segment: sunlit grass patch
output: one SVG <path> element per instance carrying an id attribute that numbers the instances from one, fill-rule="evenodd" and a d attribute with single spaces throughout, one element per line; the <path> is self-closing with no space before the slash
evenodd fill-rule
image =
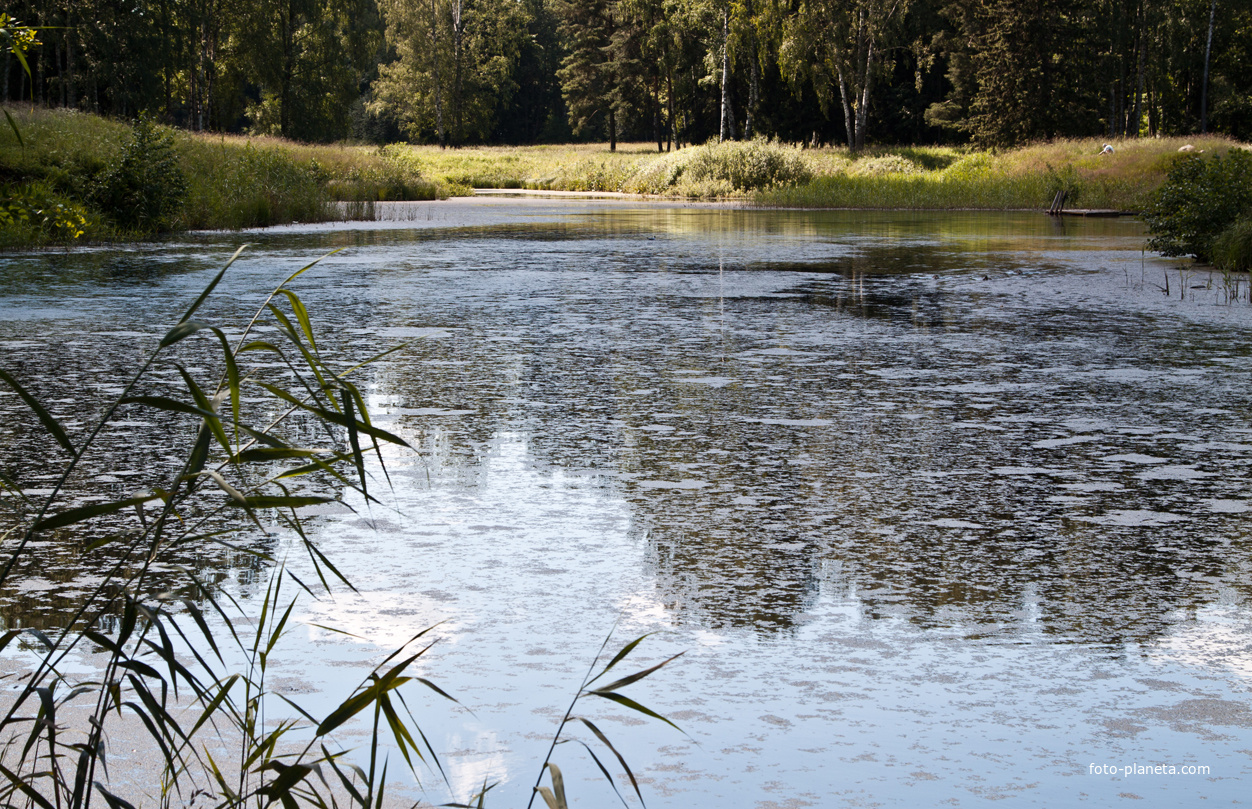
<path id="1" fill-rule="evenodd" d="M 858 156 L 839 148 L 808 151 L 804 154 L 815 176 L 808 184 L 760 192 L 754 198 L 761 204 L 804 207 L 955 209 L 1038 209 L 1047 207 L 1058 190 L 1066 191 L 1066 207 L 1102 208 L 1126 211 L 1142 211 L 1158 188 L 1183 147 L 1189 145 L 1196 151 L 1224 151 L 1239 145 L 1224 137 L 1210 136 L 1193 138 L 1130 139 L 1109 141 L 1113 153 L 1102 153 L 1105 139 L 1061 140 L 1002 151 L 980 151 L 951 147 L 870 148 Z"/>
<path id="2" fill-rule="evenodd" d="M 432 199 L 446 197 L 454 190 L 424 177 L 400 150 L 348 145 L 306 145 L 274 138 L 210 135 L 160 128 L 171 139 L 187 192 L 178 209 L 158 230 L 226 229 L 342 219 L 346 208 L 334 203 Z M 9 129 L 0 134 L 0 194 L 12 216 L 0 216 L 0 246 L 16 247 L 90 240 L 141 238 L 151 233 L 126 224 L 123 210 L 111 211 L 101 184 L 116 170 L 135 129 L 128 124 L 74 111 L 21 108 L 11 111 L 22 137 L 21 143 Z M 24 217 L 34 187 L 40 197 L 83 214 L 77 236 L 59 220 L 50 224 Z M 143 161 L 132 161 L 131 172 L 142 176 Z"/>

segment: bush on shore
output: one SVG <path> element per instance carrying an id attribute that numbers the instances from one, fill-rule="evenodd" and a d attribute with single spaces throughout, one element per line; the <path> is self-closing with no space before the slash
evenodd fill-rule
<path id="1" fill-rule="evenodd" d="M 1213 264 L 1221 269 L 1234 272 L 1252 272 L 1252 216 L 1246 213 L 1222 231 L 1213 241 L 1211 259 Z"/>
<path id="2" fill-rule="evenodd" d="M 716 197 L 796 185 L 807 181 L 812 175 L 799 149 L 760 139 L 742 142 L 711 143 L 681 150 L 648 162 L 623 184 L 623 189 L 637 193 L 672 194 L 693 197 Z"/>
<path id="3" fill-rule="evenodd" d="M 1244 150 L 1232 150 L 1223 155 L 1187 154 L 1176 160 L 1159 192 L 1144 212 L 1144 219 L 1152 235 L 1147 247 L 1167 256 L 1193 256 L 1203 262 L 1213 262 L 1230 269 L 1235 264 L 1248 264 L 1246 220 L 1252 209 L 1252 154 Z"/>

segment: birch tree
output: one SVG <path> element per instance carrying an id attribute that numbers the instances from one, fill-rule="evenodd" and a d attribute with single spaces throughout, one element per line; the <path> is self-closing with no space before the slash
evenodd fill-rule
<path id="1" fill-rule="evenodd" d="M 528 17 L 524 6 L 511 0 L 388 0 L 382 6 L 388 40 L 398 58 L 380 67 L 371 105 L 376 112 L 394 113 L 414 140 L 436 140 L 441 146 L 490 141 L 495 129 L 497 110 L 507 103 L 517 86 L 514 74 L 526 32 Z"/>
<path id="2" fill-rule="evenodd" d="M 794 84 L 811 81 L 825 113 L 836 93 L 844 122 L 848 148 L 855 150 L 863 148 L 866 141 L 873 85 L 884 50 L 893 45 L 892 37 L 907 9 L 909 0 L 801 0 L 794 13 L 785 21 L 780 56 L 780 66 L 786 78 Z"/>

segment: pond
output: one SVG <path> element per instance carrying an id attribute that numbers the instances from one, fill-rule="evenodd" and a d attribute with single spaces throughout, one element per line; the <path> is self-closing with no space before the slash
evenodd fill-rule
<path id="1" fill-rule="evenodd" d="M 193 236 L 158 244 L 0 257 L 0 365 L 25 379 L 74 430 L 244 240 L 252 244 L 209 304 L 205 318 L 235 323 L 289 272 L 331 249 L 344 248 L 295 282 L 328 346 L 359 358 L 405 342 L 363 379 L 376 421 L 417 448 L 387 455 L 390 484 L 380 506 L 325 510 L 312 524 L 323 547 L 359 590 L 305 605 L 281 660 L 281 680 L 328 711 L 390 647 L 437 623 L 422 670 L 474 713 L 422 698 L 413 704 L 449 775 L 423 778 L 425 801 L 463 800 L 490 781 L 489 806 L 524 806 L 556 724 L 606 634 L 619 643 L 647 632 L 639 664 L 686 654 L 631 692 L 685 732 L 610 707 L 596 714 L 637 773 L 649 807 L 976 806 L 1000 798 L 1042 807 L 1141 798 L 1151 807 L 1246 800 L 1252 730 L 1252 575 L 1248 469 L 1252 462 L 1252 306 L 1224 280 L 1144 254 L 1141 224 L 1128 219 L 1057 220 L 1035 213 L 788 212 L 707 206 L 495 198 L 379 207 L 384 221 Z M 7 625 L 57 626 L 88 574 L 65 549 L 47 549 L 20 585 L 0 595 Z M 107 439 L 116 459 L 102 486 L 129 492 L 127 479 L 170 454 L 161 425 L 122 422 Z M 24 486 L 40 491 L 39 452 L 27 442 L 16 396 L 1 396 L 0 436 Z M 616 799 L 583 752 L 568 744 L 556 753 L 577 804 L 607 806 Z M 267 572 L 234 557 L 197 560 L 238 597 L 254 597 Z M 1124 772 L 1126 765 L 1177 767 L 1175 775 Z"/>

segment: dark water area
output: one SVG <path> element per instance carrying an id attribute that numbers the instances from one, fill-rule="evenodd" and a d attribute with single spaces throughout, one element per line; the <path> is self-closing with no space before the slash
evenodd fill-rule
<path id="1" fill-rule="evenodd" d="M 314 522 L 320 540 L 361 591 L 307 605 L 308 628 L 283 662 L 304 691 L 318 695 L 353 681 L 348 669 L 437 620 L 444 649 L 426 669 L 476 713 L 433 715 L 450 766 L 451 790 L 430 778 L 426 800 L 463 799 L 485 779 L 502 781 L 496 806 L 524 804 L 550 728 L 590 657 L 615 621 L 623 638 L 653 630 L 651 661 L 686 649 L 687 655 L 642 691 L 648 704 L 674 714 L 690 737 L 615 714 L 652 806 L 978 805 L 1002 797 L 1024 805 L 1112 804 L 1137 797 L 1159 806 L 1244 799 L 1252 743 L 1248 465 L 1252 462 L 1252 307 L 1217 277 L 1143 254 L 1141 225 L 1133 220 L 1058 221 L 1038 214 L 807 212 L 500 199 L 392 206 L 378 223 L 282 228 L 243 234 L 200 234 L 158 245 L 0 257 L 0 365 L 25 381 L 75 434 L 243 240 L 252 243 L 200 316 L 236 328 L 281 278 L 327 251 L 343 248 L 296 281 L 327 350 L 348 363 L 405 342 L 361 379 L 378 424 L 407 438 L 417 452 L 390 453 L 386 507 L 328 510 Z M 99 474 L 75 482 L 73 497 L 125 496 L 178 454 L 194 427 L 123 415 L 103 436 Z M 0 594 L 6 624 L 57 627 L 98 571 L 85 568 L 72 541 L 40 545 L 18 585 Z M 0 399 L 4 473 L 37 496 L 54 474 L 22 403 L 6 392 Z M 245 599 L 265 584 L 267 568 L 248 556 L 190 547 L 183 562 Z M 1205 765 L 1208 775 L 1092 775 L 1095 764 Z M 571 750 L 576 795 L 613 798 Z M 212 371 L 208 340 L 185 349 L 189 368 Z M 345 627 L 373 644 L 336 639 L 312 624 Z M 251 538 L 281 556 L 283 536 Z"/>

